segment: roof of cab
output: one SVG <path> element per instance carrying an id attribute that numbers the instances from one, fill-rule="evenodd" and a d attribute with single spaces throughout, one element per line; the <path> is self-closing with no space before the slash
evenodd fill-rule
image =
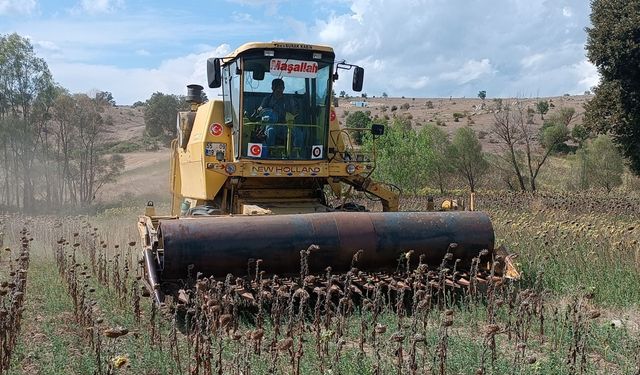
<path id="1" fill-rule="evenodd" d="M 241 54 L 250 50 L 275 49 L 293 49 L 312 50 L 314 51 L 334 53 L 333 48 L 325 45 L 316 45 L 294 42 L 287 42 L 274 41 L 270 42 L 252 42 L 243 44 L 223 59 L 227 61 L 234 59 Z"/>

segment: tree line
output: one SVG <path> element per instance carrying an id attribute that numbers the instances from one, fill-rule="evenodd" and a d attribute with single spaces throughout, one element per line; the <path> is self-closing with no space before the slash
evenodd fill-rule
<path id="1" fill-rule="evenodd" d="M 26 212 L 37 212 L 71 206 L 86 206 L 94 200 L 97 192 L 107 183 L 113 181 L 124 168 L 124 161 L 121 155 L 108 155 L 104 150 L 105 136 L 112 124 L 112 120 L 106 112 L 106 108 L 115 104 L 109 92 L 99 92 L 92 96 L 84 94 L 73 94 L 55 82 L 45 60 L 36 55 L 33 47 L 28 39 L 15 33 L 0 36 L 0 210 L 20 210 Z"/>
<path id="2" fill-rule="evenodd" d="M 567 185 L 561 188 L 580 189 L 598 188 L 609 191 L 621 185 L 624 171 L 624 159 L 609 135 L 597 135 L 590 133 L 580 124 L 573 124 L 571 131 L 568 126 L 575 118 L 575 108 L 561 108 L 546 118 L 542 124 L 536 124 L 532 117 L 537 111 L 517 101 L 509 105 L 503 105 L 502 100 L 495 100 L 492 109 L 494 117 L 490 132 L 501 151 L 485 153 L 476 133 L 469 125 L 459 128 L 450 135 L 434 122 L 413 127 L 410 119 L 400 116 L 388 120 L 374 119 L 379 123 L 387 123 L 385 134 L 374 141 L 372 136 L 365 131 L 350 131 L 350 140 L 352 145 L 375 155 L 376 165 L 374 172 L 376 178 L 401 188 L 406 193 L 415 194 L 434 189 L 443 194 L 454 188 L 464 188 L 474 193 L 479 186 L 522 191 L 536 191 L 541 170 L 546 166 L 550 156 L 556 154 L 567 155 L 567 163 L 574 172 Z M 348 114 L 345 127 L 367 129 L 374 121 L 368 111 L 359 111 Z"/>

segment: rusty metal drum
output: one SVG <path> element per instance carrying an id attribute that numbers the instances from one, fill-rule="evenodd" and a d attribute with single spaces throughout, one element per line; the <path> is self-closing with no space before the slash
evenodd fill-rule
<path id="1" fill-rule="evenodd" d="M 412 263 L 416 266 L 421 255 L 424 263 L 438 266 L 449 250 L 453 255 L 453 259 L 459 259 L 459 269 L 469 268 L 472 259 L 484 249 L 490 250 L 486 257 L 491 256 L 494 246 L 494 232 L 490 218 L 483 212 L 341 212 L 283 215 L 245 216 L 219 216 L 162 220 L 159 224 L 159 246 L 163 251 L 162 261 L 159 272 L 163 280 L 185 279 L 190 272 L 193 277 L 198 272 L 207 276 L 224 277 L 228 274 L 247 276 L 250 260 L 263 259 L 260 268 L 270 275 L 292 275 L 300 273 L 301 251 L 313 244 L 319 246 L 307 258 L 310 273 L 324 273 L 327 266 L 334 272 L 343 272 L 351 269 L 353 256 L 357 251 L 362 250 L 355 267 L 365 271 L 394 271 L 398 266 L 400 257 L 412 249 Z M 450 248 L 451 242 L 458 245 Z"/>

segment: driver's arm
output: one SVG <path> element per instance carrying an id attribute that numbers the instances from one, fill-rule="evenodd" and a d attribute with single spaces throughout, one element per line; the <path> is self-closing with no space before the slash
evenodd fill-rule
<path id="1" fill-rule="evenodd" d="M 265 96 L 262 101 L 260 105 L 257 110 L 259 111 L 265 108 L 269 108 L 270 106 L 269 104 L 271 96 L 270 94 L 266 96 Z"/>

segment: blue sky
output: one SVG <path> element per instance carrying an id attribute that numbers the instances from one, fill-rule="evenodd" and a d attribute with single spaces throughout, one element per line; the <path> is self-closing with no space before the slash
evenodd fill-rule
<path id="1" fill-rule="evenodd" d="M 154 91 L 183 94 L 187 83 L 205 83 L 205 62 L 208 57 L 222 56 L 245 42 L 279 40 L 327 44 L 335 48 L 337 57 L 363 66 L 366 72 L 364 90 L 371 96 L 386 92 L 391 96 L 424 97 L 475 97 L 479 90 L 486 90 L 488 97 L 527 97 L 581 94 L 598 82 L 597 70 L 586 60 L 584 48 L 590 10 L 588 0 L 309 0 L 218 0 L 181 2 L 160 0 L 71 0 L 55 1 L 33 0 L 0 0 L 0 35 L 15 32 L 30 38 L 39 56 L 45 58 L 56 80 L 72 92 L 111 91 L 118 104 L 130 104 L 138 100 L 146 100 Z M 336 89 L 349 92 L 349 76 L 338 81 Z M 211 90 L 208 97 L 214 97 L 217 93 Z"/>

